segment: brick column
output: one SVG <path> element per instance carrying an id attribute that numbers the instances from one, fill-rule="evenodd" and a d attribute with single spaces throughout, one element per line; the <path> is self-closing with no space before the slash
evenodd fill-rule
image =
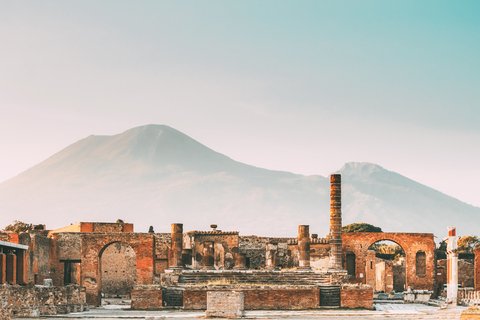
<path id="1" fill-rule="evenodd" d="M 17 256 L 11 253 L 7 253 L 9 254 L 6 254 L 6 282 L 10 284 L 16 284 L 17 262 Z"/>
<path id="2" fill-rule="evenodd" d="M 366 260 L 365 271 L 365 283 L 375 289 L 376 269 L 375 251 L 373 250 L 367 250 Z M 356 275 L 357 278 L 360 275 Z"/>
<path id="3" fill-rule="evenodd" d="M 267 243 L 266 246 L 266 257 L 265 255 L 266 261 L 266 269 L 268 270 L 272 270 L 276 269 L 277 263 L 277 255 L 278 245 L 275 243 Z"/>
<path id="4" fill-rule="evenodd" d="M 6 255 L 2 253 L 0 253 L 0 284 L 2 284 L 6 283 Z"/>
<path id="5" fill-rule="evenodd" d="M 246 268 L 246 255 L 243 253 L 237 253 L 235 257 L 235 265 L 234 269 L 241 270 L 247 269 Z"/>
<path id="6" fill-rule="evenodd" d="M 203 243 L 203 258 L 202 256 L 203 264 L 203 268 L 208 270 L 209 269 L 214 269 L 214 243 L 211 241 L 207 241 Z"/>
<path id="7" fill-rule="evenodd" d="M 329 268 L 335 270 L 342 270 L 342 224 L 341 201 L 341 174 L 332 174 L 330 178 L 331 186 L 331 190 L 330 197 L 331 201 L 330 208 L 330 261 Z"/>
<path id="8" fill-rule="evenodd" d="M 298 232 L 297 241 L 298 239 L 299 262 L 299 269 L 307 270 L 311 270 L 310 263 L 310 242 L 309 225 L 299 225 Z"/>
<path id="9" fill-rule="evenodd" d="M 170 268 L 175 269 L 181 269 L 183 265 L 182 260 L 183 238 L 183 224 L 177 223 L 173 223 L 171 226 L 171 242 L 172 256 L 172 260 L 170 264 Z"/>
<path id="10" fill-rule="evenodd" d="M 474 268 L 474 290 L 476 291 L 480 291 L 480 245 L 476 245 L 474 253 L 475 253 Z"/>
<path id="11" fill-rule="evenodd" d="M 459 237 L 456 236 L 456 227 L 448 227 L 448 236 L 444 240 L 447 244 L 447 303 L 451 303 L 453 305 L 457 305 L 458 285 L 458 246 L 457 242 Z"/>
<path id="12" fill-rule="evenodd" d="M 27 282 L 27 262 L 26 255 L 27 251 L 25 250 L 17 250 L 17 255 L 16 253 L 17 258 L 17 262 L 16 277 L 17 284 L 26 284 Z"/>

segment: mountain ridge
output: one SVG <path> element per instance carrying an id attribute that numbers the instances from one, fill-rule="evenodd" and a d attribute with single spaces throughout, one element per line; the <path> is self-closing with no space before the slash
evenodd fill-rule
<path id="1" fill-rule="evenodd" d="M 50 228 L 61 227 L 74 222 L 103 220 L 114 221 L 119 218 L 135 223 L 137 229 L 146 230 L 152 224 L 156 230 L 168 232 L 170 223 L 183 221 L 186 229 L 206 230 L 210 224 L 215 223 L 223 230 L 236 230 L 242 233 L 295 237 L 298 224 L 311 224 L 311 232 L 324 236 L 328 233 L 329 205 L 329 183 L 327 178 L 319 175 L 306 176 L 283 171 L 269 170 L 241 163 L 213 150 L 175 129 L 164 125 L 147 125 L 130 129 L 116 135 L 104 136 L 91 135 L 68 146 L 35 166 L 0 184 L 0 212 L 9 212 L 11 219 L 45 224 Z M 337 172 L 342 174 L 342 183 L 344 223 L 365 222 L 380 226 L 384 231 L 415 232 L 432 232 L 442 237 L 448 225 L 464 220 L 469 222 L 456 226 L 460 234 L 469 234 L 479 227 L 480 208 L 472 206 L 375 164 L 368 163 L 348 162 Z"/>

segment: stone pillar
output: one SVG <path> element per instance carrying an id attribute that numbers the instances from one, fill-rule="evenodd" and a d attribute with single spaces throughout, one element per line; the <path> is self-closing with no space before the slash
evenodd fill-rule
<path id="1" fill-rule="evenodd" d="M 17 262 L 17 256 L 11 253 L 7 253 L 9 254 L 6 254 L 6 282 L 10 284 L 16 284 L 16 280 Z"/>
<path id="2" fill-rule="evenodd" d="M 207 241 L 203 243 L 203 258 L 202 256 L 203 264 L 203 268 L 207 270 L 210 269 L 214 269 L 214 243 L 211 241 Z"/>
<path id="3" fill-rule="evenodd" d="M 375 251 L 373 250 L 367 250 L 366 260 L 365 271 L 365 283 L 371 286 L 374 290 L 376 287 L 376 268 Z M 359 277 L 359 275 L 356 276 Z"/>
<path id="4" fill-rule="evenodd" d="M 2 253 L 0 253 L 0 284 L 2 284 L 6 283 L 6 255 Z"/>
<path id="5" fill-rule="evenodd" d="M 243 253 L 237 253 L 235 257 L 235 264 L 234 269 L 241 270 L 245 270 L 246 268 L 246 255 Z"/>
<path id="6" fill-rule="evenodd" d="M 277 266 L 277 257 L 278 247 L 277 243 L 267 243 L 266 248 L 266 269 L 269 270 L 275 270 Z"/>
<path id="7" fill-rule="evenodd" d="M 456 236 L 456 227 L 448 227 L 448 236 L 444 240 L 447 244 L 447 302 L 454 306 L 457 304 L 458 284 L 458 246 L 457 242 L 459 237 Z"/>
<path id="8" fill-rule="evenodd" d="M 181 269 L 183 265 L 182 262 L 183 237 L 183 224 L 177 223 L 173 223 L 171 226 L 171 242 L 172 256 L 172 260 L 170 264 L 170 269 Z"/>
<path id="9" fill-rule="evenodd" d="M 17 255 L 16 253 L 17 259 L 16 280 L 17 284 L 26 284 L 27 282 L 27 264 L 26 253 L 28 253 L 24 250 L 17 250 Z"/>
<path id="10" fill-rule="evenodd" d="M 474 290 L 476 291 L 480 291 L 480 245 L 478 245 L 475 247 L 474 254 L 475 252 L 474 269 Z"/>
<path id="11" fill-rule="evenodd" d="M 343 266 L 342 261 L 342 231 L 341 196 L 341 174 L 332 174 L 330 178 L 331 186 L 330 198 L 331 202 L 330 207 L 330 261 L 329 268 L 335 270 L 342 270 Z"/>
<path id="12" fill-rule="evenodd" d="M 307 270 L 311 270 L 310 263 L 310 242 L 309 225 L 299 225 L 298 232 L 297 241 L 298 239 L 299 262 L 299 269 Z"/>

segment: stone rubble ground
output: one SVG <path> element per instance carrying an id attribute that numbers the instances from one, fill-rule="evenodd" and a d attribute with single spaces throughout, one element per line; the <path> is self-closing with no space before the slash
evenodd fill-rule
<path id="1" fill-rule="evenodd" d="M 346 319 L 351 320 L 360 319 L 364 320 L 385 319 L 400 319 L 404 320 L 415 319 L 460 319 L 461 312 L 467 308 L 458 306 L 456 309 L 441 309 L 434 307 L 421 304 L 378 304 L 375 311 L 365 310 L 344 310 L 340 309 L 324 310 L 282 311 L 245 311 L 245 319 L 268 319 L 273 320 L 278 319 L 322 319 L 329 320 Z M 51 318 L 55 318 L 55 320 L 90 319 L 114 320 L 123 319 L 141 319 L 150 320 L 173 319 L 178 320 L 205 319 L 205 311 L 199 311 L 168 310 L 150 311 L 138 311 L 121 309 L 114 306 L 108 306 L 100 308 L 94 308 L 87 312 L 53 316 L 43 316 L 42 319 Z M 18 320 L 28 320 L 19 318 Z"/>

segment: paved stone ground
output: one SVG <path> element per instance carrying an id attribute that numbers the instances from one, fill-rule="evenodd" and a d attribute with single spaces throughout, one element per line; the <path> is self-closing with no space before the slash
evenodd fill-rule
<path id="1" fill-rule="evenodd" d="M 400 319 L 404 320 L 415 319 L 459 319 L 462 311 L 467 308 L 459 307 L 455 309 L 440 309 L 436 307 L 428 306 L 420 304 L 379 304 L 376 311 L 360 310 L 316 310 L 294 311 L 246 311 L 246 315 L 244 319 L 263 319 L 276 320 L 293 319 L 298 320 L 303 319 L 312 320 L 317 319 L 322 320 L 333 320 L 346 319 L 351 320 L 360 319 L 365 320 L 390 319 Z M 156 311 L 137 311 L 121 309 L 115 306 L 105 306 L 107 307 L 93 309 L 87 312 L 79 313 L 74 313 L 67 315 L 50 316 L 41 318 L 55 318 L 55 320 L 71 320 L 75 319 L 94 320 L 108 320 L 137 319 L 154 320 L 171 319 L 180 320 L 205 319 L 205 312 L 199 311 L 166 310 Z"/>

